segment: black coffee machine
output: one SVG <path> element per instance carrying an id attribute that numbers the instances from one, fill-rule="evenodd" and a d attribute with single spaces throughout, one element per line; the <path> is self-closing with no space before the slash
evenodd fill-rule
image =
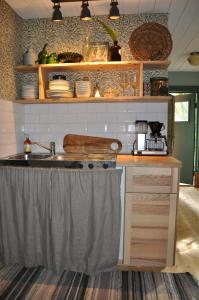
<path id="1" fill-rule="evenodd" d="M 136 130 L 136 139 L 133 144 L 133 149 L 132 154 L 135 155 L 166 155 L 168 154 L 167 149 L 167 143 L 166 136 L 161 134 L 161 131 L 165 129 L 165 128 L 164 124 L 158 121 L 152 121 L 148 122 L 144 121 L 136 121 L 136 125 L 138 123 L 145 124 L 145 132 L 141 132 L 138 130 Z M 148 126 L 150 129 L 151 133 L 150 133 L 148 138 L 147 139 Z M 140 147 L 140 136 L 142 139 L 142 147 Z M 146 128 L 146 123 L 147 125 L 147 131 Z"/>
<path id="2" fill-rule="evenodd" d="M 163 151 L 165 150 L 165 146 L 167 146 L 167 143 L 166 136 L 161 134 L 161 131 L 165 129 L 165 128 L 164 124 L 159 122 L 160 121 L 154 121 L 152 122 L 148 122 L 149 127 L 151 131 L 149 140 L 148 138 L 147 141 L 147 148 L 148 150 L 157 151 L 155 150 Z"/>

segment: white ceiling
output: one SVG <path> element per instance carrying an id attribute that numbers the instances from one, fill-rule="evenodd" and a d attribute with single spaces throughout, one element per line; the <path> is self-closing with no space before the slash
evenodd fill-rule
<path id="1" fill-rule="evenodd" d="M 169 59 L 171 63 L 168 71 L 199 71 L 199 66 L 192 66 L 188 64 L 187 59 L 190 52 L 199 51 L 199 0 L 118 0 L 120 12 L 122 14 L 158 13 L 169 13 L 169 21 L 168 23 L 169 29 L 172 35 L 173 43 L 173 49 Z M 23 19 L 38 18 L 52 17 L 52 7 L 53 3 L 49 0 L 5 0 Z M 81 2 L 75 2 L 73 3 L 62 3 L 61 6 L 62 13 L 64 17 L 71 16 L 79 16 L 80 10 Z M 110 0 L 102 0 L 100 1 L 96 1 L 90 2 L 90 6 L 93 7 L 96 15 L 107 15 L 110 5 Z"/>

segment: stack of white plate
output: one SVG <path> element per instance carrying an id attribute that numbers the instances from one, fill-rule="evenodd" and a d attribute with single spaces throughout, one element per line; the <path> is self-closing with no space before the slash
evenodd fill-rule
<path id="1" fill-rule="evenodd" d="M 49 90 L 46 91 L 47 97 L 51 98 L 69 97 L 73 97 L 73 90 L 72 83 L 63 79 L 55 79 L 49 82 Z"/>
<path id="2" fill-rule="evenodd" d="M 89 81 L 76 81 L 75 84 L 76 92 L 76 96 L 79 97 L 90 97 L 91 95 L 91 82 Z"/>
<path id="3" fill-rule="evenodd" d="M 25 99 L 37 99 L 38 97 L 38 88 L 36 86 L 30 85 L 23 85 L 22 88 L 22 98 Z"/>

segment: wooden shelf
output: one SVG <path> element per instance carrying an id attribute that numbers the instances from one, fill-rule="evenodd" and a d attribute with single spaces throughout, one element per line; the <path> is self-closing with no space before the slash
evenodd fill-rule
<path id="1" fill-rule="evenodd" d="M 159 103 L 168 102 L 172 100 L 172 96 L 142 96 L 144 97 L 136 96 L 119 96 L 121 97 L 108 98 L 104 97 L 96 98 L 92 97 L 86 98 L 67 98 L 49 99 L 45 99 L 41 100 L 37 99 L 30 99 L 18 100 L 14 101 L 17 103 L 24 104 L 49 104 L 70 103 L 131 103 L 135 102 L 142 103 L 140 102 Z"/>
<path id="2" fill-rule="evenodd" d="M 38 70 L 38 65 L 19 65 L 15 66 L 15 71 L 25 73 L 30 73 L 37 72 Z"/>
<path id="3" fill-rule="evenodd" d="M 33 104 L 38 103 L 38 104 L 51 103 L 89 103 L 112 102 L 166 102 L 171 99 L 167 97 L 143 97 L 143 70 L 150 70 L 167 69 L 170 61 L 110 61 L 108 62 L 91 62 L 69 63 L 46 64 L 34 65 L 19 65 L 15 67 L 15 72 L 28 73 L 36 73 L 38 77 L 39 87 L 39 100 L 18 100 L 17 103 L 29 103 Z M 127 71 L 130 70 L 134 70 L 137 74 L 137 88 L 139 92 L 139 97 L 128 97 L 100 98 L 78 98 L 50 99 L 46 99 L 46 91 L 49 85 L 49 80 L 48 76 L 50 72 L 85 71 L 123 71 Z"/>
<path id="4" fill-rule="evenodd" d="M 145 70 L 156 69 L 166 69 L 169 65 L 169 61 L 119 61 L 115 61 L 113 62 L 91 62 L 69 63 L 48 64 L 34 65 L 17 65 L 14 69 L 18 72 L 37 72 L 39 68 L 39 67 L 44 70 L 48 72 L 65 71 L 90 71 L 88 70 L 95 71 L 109 71 L 109 70 L 113 71 L 113 70 L 117 71 L 128 70 L 132 69 L 136 65 L 143 65 L 143 69 Z"/>

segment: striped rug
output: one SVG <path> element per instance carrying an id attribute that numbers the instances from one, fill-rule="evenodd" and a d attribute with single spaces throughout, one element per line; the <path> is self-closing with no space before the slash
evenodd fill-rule
<path id="1" fill-rule="evenodd" d="M 154 272 L 118 272 L 102 273 L 99 275 L 89 277 L 85 274 L 65 271 L 61 275 L 57 275 L 41 267 L 35 268 L 25 268 L 18 265 L 11 265 L 5 266 L 0 263 L 0 300 L 8 299 L 12 300 L 16 299 L 25 300 L 44 300 L 55 299 L 60 300 L 64 299 L 71 300 L 158 300 L 165 300 L 169 299 L 176 300 L 199 300 L 199 287 L 193 277 L 188 273 L 175 274 Z"/>

